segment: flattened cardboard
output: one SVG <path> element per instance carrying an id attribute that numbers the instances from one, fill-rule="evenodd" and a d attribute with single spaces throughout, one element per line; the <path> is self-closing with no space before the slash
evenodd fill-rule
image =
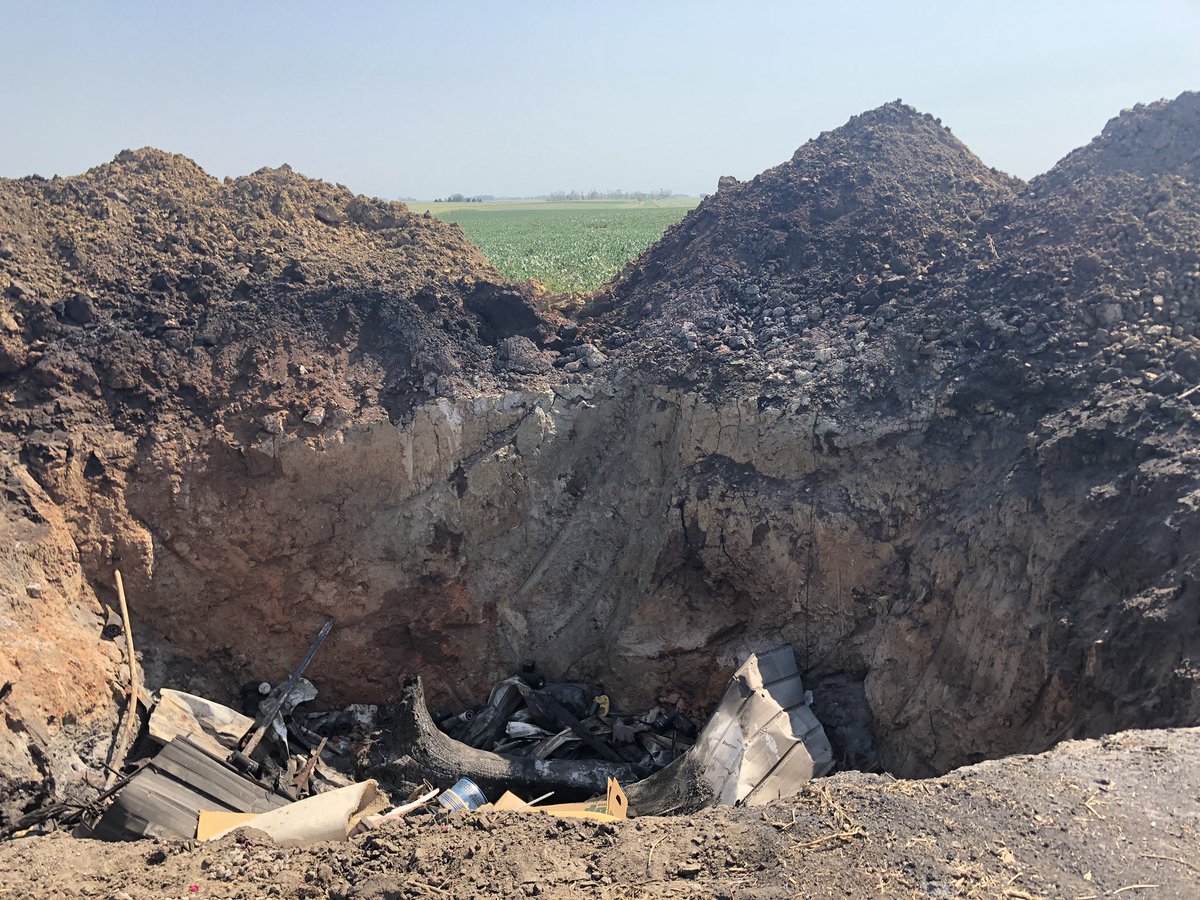
<path id="1" fill-rule="evenodd" d="M 260 814 L 210 810 L 199 810 L 198 815 L 198 822 L 195 836 L 197 840 L 207 840 L 217 834 L 223 833 L 256 818 Z"/>
<path id="2" fill-rule="evenodd" d="M 528 806 L 525 801 L 507 790 L 490 808 L 499 811 L 541 812 L 565 818 L 581 818 L 604 822 L 614 822 L 627 819 L 628 799 L 616 779 L 609 778 L 606 797 L 577 803 L 556 804 L 543 806 Z"/>

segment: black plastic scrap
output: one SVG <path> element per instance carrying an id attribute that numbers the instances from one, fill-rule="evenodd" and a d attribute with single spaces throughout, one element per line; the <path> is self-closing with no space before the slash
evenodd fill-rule
<path id="1" fill-rule="evenodd" d="M 522 696 L 519 689 L 522 684 L 519 678 L 513 677 L 495 684 L 485 707 L 468 719 L 460 740 L 472 747 L 480 749 L 491 749 L 505 732 L 505 726 L 512 715 L 522 703 Z"/>
<path id="2" fill-rule="evenodd" d="M 495 684 L 485 705 L 457 713 L 445 708 L 433 716 L 443 732 L 469 746 L 509 756 L 524 756 L 537 759 L 602 759 L 617 763 L 634 763 L 646 774 L 666 766 L 690 748 L 697 732 L 696 724 L 679 710 L 677 703 L 669 700 L 643 714 L 621 714 L 612 712 L 601 685 L 569 682 L 548 682 L 528 662 L 520 672 Z"/>

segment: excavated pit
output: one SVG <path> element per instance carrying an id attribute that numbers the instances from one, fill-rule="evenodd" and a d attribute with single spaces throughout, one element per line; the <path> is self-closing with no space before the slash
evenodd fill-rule
<path id="1" fill-rule="evenodd" d="M 1134 536 L 1105 520 L 1088 523 L 1092 500 L 1079 487 L 1081 457 L 1070 453 L 1047 472 L 1011 434 L 979 433 L 963 446 L 950 446 L 936 412 L 846 433 L 804 405 L 761 409 L 751 400 L 715 406 L 686 391 L 572 386 L 421 406 L 407 424 L 358 427 L 322 450 L 292 435 L 276 438 L 272 475 L 249 475 L 239 460 L 216 447 L 193 461 L 173 491 L 166 478 L 147 479 L 128 495 L 130 510 L 151 528 L 154 578 L 134 583 L 140 618 L 163 654 L 150 676 L 165 684 L 195 671 L 196 686 L 229 698 L 244 680 L 282 677 L 326 614 L 338 628 L 310 672 L 326 703 L 394 700 L 406 673 L 423 672 L 432 702 L 470 707 L 527 658 L 561 678 L 599 681 L 632 708 L 679 691 L 699 708 L 716 701 L 733 668 L 749 651 L 792 643 L 844 764 L 920 776 L 1008 753 L 1040 750 L 1065 737 L 1099 734 L 1136 724 L 1171 724 L 1171 672 L 1155 668 L 1187 647 L 1169 617 L 1123 615 L 1116 600 L 1154 587 L 1162 577 L 1154 562 L 1184 554 L 1186 536 L 1166 527 Z M 1137 498 L 1115 516 L 1138 515 L 1174 499 L 1169 492 Z M 1024 489 L 997 499 L 986 487 L 1006 479 Z M 1031 523 L 1031 496 L 1056 513 Z M 1099 564 L 1121 573 L 1119 582 L 1095 570 Z"/>
<path id="2" fill-rule="evenodd" d="M 232 704 L 243 681 L 281 678 L 328 615 L 338 626 L 309 671 L 324 704 L 395 701 L 405 674 L 422 673 L 431 701 L 470 706 L 526 658 L 556 677 L 597 680 L 630 708 L 675 691 L 698 709 L 713 703 L 746 653 L 792 643 L 841 765 L 918 775 L 1124 728 L 1192 724 L 1200 718 L 1200 596 L 1198 592 L 1200 199 L 1194 160 L 1170 149 L 1200 144 L 1200 98 L 1189 95 L 1115 118 L 1098 139 L 1028 186 L 986 168 L 933 119 L 893 103 L 804 145 L 791 161 L 743 185 L 729 180 L 569 323 L 529 286 L 507 286 L 453 227 L 278 169 L 219 184 L 184 159 L 141 150 L 77 178 L 0 184 L 4 304 L 0 351 L 6 496 L 0 557 L 11 692 L 3 753 L 6 811 L 63 789 L 105 750 L 121 685 L 120 647 L 99 639 L 114 566 L 125 574 L 148 685 L 184 688 Z"/>
<path id="3" fill-rule="evenodd" d="M 1134 561 L 1180 555 L 1179 534 L 1142 534 L 1123 548 L 1105 539 L 1106 523 L 1086 534 L 1087 509 L 1067 507 L 1079 485 L 1036 484 L 1036 465 L 1012 469 L 1026 455 L 1024 441 L 984 434 L 931 455 L 944 424 L 934 418 L 877 424 L 870 434 L 836 433 L 809 408 L 759 408 L 751 401 L 714 407 L 690 393 L 569 387 L 421 407 L 405 427 L 383 423 L 354 429 L 323 450 L 293 435 L 273 438 L 274 472 L 251 475 L 241 458 L 218 446 L 192 459 L 177 484 L 171 469 L 128 492 L 129 509 L 148 529 L 153 579 L 129 578 L 140 622 L 159 652 L 147 678 L 230 699 L 244 680 L 282 677 L 326 614 L 338 620 L 337 630 L 311 670 L 325 702 L 388 702 L 406 672 L 424 672 L 433 701 L 469 706 L 527 657 L 565 678 L 599 679 L 623 702 L 649 705 L 660 692 L 681 691 L 700 707 L 716 700 L 736 662 L 755 649 L 792 642 L 844 763 L 920 775 L 1007 753 L 1040 749 L 1060 738 L 1153 722 L 1143 686 L 1126 686 L 1130 671 L 1148 673 L 1178 635 L 1168 621 L 1139 623 L 1140 632 L 1098 645 L 1095 635 L 1130 627 L 1118 618 L 1073 631 L 1063 588 L 1091 568 L 1074 556 L 1080 544 L 1130 580 L 1117 586 L 1086 576 L 1077 609 L 1109 608 L 1112 597 L 1154 584 L 1156 573 Z M 996 501 L 983 487 L 1007 476 L 1058 510 L 1055 518 L 1030 529 L 1027 494 Z M 997 558 L 1038 559 L 1037 571 L 997 563 Z M 947 534 L 946 500 L 958 504 Z"/>

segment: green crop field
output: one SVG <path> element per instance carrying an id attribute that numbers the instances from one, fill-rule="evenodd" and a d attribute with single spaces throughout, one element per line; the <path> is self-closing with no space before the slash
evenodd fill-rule
<path id="1" fill-rule="evenodd" d="M 408 207 L 418 213 L 427 211 L 448 221 L 459 223 L 465 233 L 506 277 L 515 281 L 535 279 L 556 293 L 594 290 L 621 270 L 628 261 L 642 252 L 700 201 L 695 198 L 675 198 L 658 201 L 501 201 L 481 203 L 409 202 Z"/>

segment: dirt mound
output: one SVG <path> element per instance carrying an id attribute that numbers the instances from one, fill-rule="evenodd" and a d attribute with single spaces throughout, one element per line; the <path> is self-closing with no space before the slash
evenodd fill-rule
<path id="1" fill-rule="evenodd" d="M 504 897 L 603 897 L 772 898 L 781 896 L 904 897 L 1078 897 L 1115 895 L 1190 899 L 1195 893 L 1194 843 L 1199 822 L 1191 798 L 1200 787 L 1194 766 L 1200 735 L 1194 731 L 1132 732 L 1104 741 L 1065 744 L 1049 755 L 989 762 L 931 781 L 911 782 L 847 772 L 807 786 L 796 798 L 764 808 L 716 808 L 685 818 L 643 818 L 615 825 L 520 814 L 465 814 L 443 823 L 406 819 L 348 842 L 297 849 L 234 836 L 198 845 L 181 842 L 106 844 L 61 835 L 0 845 L 0 888 L 20 897 L 105 896 L 135 900 L 170 896 L 229 897 L 280 896 L 311 898 Z"/>
<path id="2" fill-rule="evenodd" d="M 1179 99 L 1130 110 L 1113 120 L 1091 144 L 1069 155 L 997 214 L 994 235 L 999 258 L 973 276 L 967 289 L 1002 301 L 1010 319 L 1020 316 L 1051 333 L 1039 363 L 1069 375 L 1061 364 L 1082 365 L 1089 378 L 1114 385 L 1114 389 L 1140 386 L 1168 398 L 1196 378 L 1196 311 L 1200 303 L 1200 253 L 1195 246 L 1200 230 L 1200 178 L 1194 153 L 1178 148 L 1192 146 L 1200 129 L 1200 94 L 1184 94 Z"/>
<path id="3" fill-rule="evenodd" d="M 1195 178 L 1200 169 L 1200 155 L 1197 151 L 1197 142 L 1200 138 L 1200 92 L 1185 92 L 1173 100 L 1162 100 L 1149 104 L 1140 104 L 1112 119 L 1091 143 L 1072 152 L 1049 173 L 1035 181 L 1042 185 L 1065 181 L 1089 173 L 1103 177 L 1131 174 L 1143 177 L 1168 176 Z"/>
<path id="4" fill-rule="evenodd" d="M 616 280 L 610 295 L 596 303 L 606 325 L 637 329 L 634 344 L 656 354 L 668 354 L 680 372 L 701 379 L 764 381 L 767 388 L 808 384 L 828 363 L 839 376 L 849 367 L 895 365 L 893 346 L 901 338 L 894 320 L 930 303 L 976 254 L 984 218 L 996 204 L 1012 197 L 1020 182 L 986 167 L 938 121 L 896 101 L 860 116 L 802 146 L 789 161 L 742 184 L 730 179 Z"/>
<path id="5" fill-rule="evenodd" d="M 962 255 L 964 235 L 973 234 L 982 215 L 999 200 L 1011 196 L 1019 182 L 985 166 L 937 120 L 897 101 L 850 119 L 846 125 L 815 138 L 797 150 L 792 159 L 743 183 L 724 177 L 718 189 L 618 279 L 613 292 L 621 301 L 625 319 L 635 321 L 653 314 L 671 294 L 706 289 L 708 302 L 733 302 L 752 310 L 772 300 L 737 276 L 804 293 L 780 298 L 807 314 L 806 301 L 874 302 L 884 279 L 922 274 Z"/>
<path id="6" fill-rule="evenodd" d="M 928 392 L 965 390 L 958 381 L 1025 394 L 1056 386 L 1087 390 L 1097 375 L 1112 383 L 1126 354 L 1111 345 L 1115 335 L 1160 359 L 1147 375 L 1125 366 L 1125 376 L 1178 384 L 1173 370 L 1194 371 L 1193 346 L 1164 339 L 1194 336 L 1194 319 L 1184 313 L 1199 289 L 1194 250 L 1197 225 L 1194 132 L 1200 125 L 1198 94 L 1184 95 L 1119 115 L 1094 141 L 1027 186 L 987 168 L 935 120 L 895 102 L 863 115 L 801 147 L 790 161 L 744 184 L 728 181 L 625 272 L 594 308 L 612 346 L 630 345 L 629 362 L 643 357 L 688 383 L 741 382 L 771 391 L 813 390 L 829 408 L 852 402 L 904 402 L 893 386 L 898 378 L 924 381 Z"/>
<path id="7" fill-rule="evenodd" d="M 493 349 L 497 340 L 515 335 L 530 337 L 543 347 L 555 337 L 556 320 L 539 309 L 528 290 L 499 289 L 500 277 L 456 227 L 390 203 L 353 195 L 347 189 L 303 177 L 286 166 L 219 183 L 185 157 L 149 150 L 123 152 L 111 163 L 67 179 L 30 178 L 0 183 L 0 289 L 5 295 L 0 374 L 20 377 L 11 403 L 28 410 L 68 393 L 95 407 L 108 407 L 119 426 L 133 425 L 186 409 L 205 422 L 246 420 L 280 412 L 301 417 L 321 401 L 331 415 L 353 419 L 373 407 L 397 417 L 418 397 L 489 379 L 506 368 Z M 9 429 L 18 432 L 44 425 L 33 412 L 8 416 Z M 512 322 L 497 332 L 498 317 Z"/>

